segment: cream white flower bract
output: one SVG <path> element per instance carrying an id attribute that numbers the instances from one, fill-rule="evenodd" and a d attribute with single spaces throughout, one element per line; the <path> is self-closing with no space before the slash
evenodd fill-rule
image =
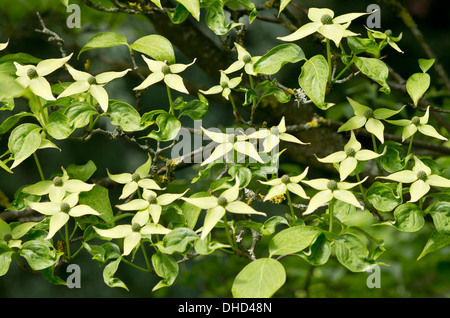
<path id="1" fill-rule="evenodd" d="M 26 201 L 27 205 L 32 209 L 44 215 L 50 216 L 49 227 L 49 231 L 46 239 L 49 239 L 53 237 L 55 233 L 65 225 L 71 217 L 78 217 L 86 215 L 101 215 L 88 205 L 78 205 L 79 195 L 78 193 L 70 193 L 65 198 L 58 200 L 50 200 L 50 202 L 36 202 Z"/>
<path id="2" fill-rule="evenodd" d="M 153 179 L 146 178 L 150 171 L 152 161 L 150 155 L 148 159 L 144 164 L 137 168 L 133 174 L 130 173 L 112 174 L 107 170 L 108 177 L 112 180 L 116 182 L 124 185 L 121 196 L 118 198 L 121 199 L 126 198 L 133 193 L 140 187 L 144 189 L 163 190 Z"/>
<path id="3" fill-rule="evenodd" d="M 419 159 L 418 157 L 414 156 L 415 165 L 411 170 L 407 170 L 399 171 L 387 176 L 383 177 L 377 177 L 377 178 L 390 180 L 403 183 L 411 183 L 409 190 L 410 194 L 410 200 L 407 202 L 416 202 L 430 191 L 431 186 L 436 187 L 441 187 L 450 188 L 450 180 L 438 175 L 432 174 L 432 170 Z"/>
<path id="4" fill-rule="evenodd" d="M 430 106 L 428 106 L 426 111 L 424 115 L 420 117 L 414 116 L 411 120 L 407 119 L 391 120 L 386 120 L 390 123 L 399 126 L 403 126 L 402 135 L 402 141 L 404 141 L 413 135 L 418 131 L 425 135 L 446 141 L 449 139 L 439 134 L 434 127 L 428 124 L 429 116 L 429 112 Z"/>
<path id="5" fill-rule="evenodd" d="M 259 155 L 254 145 L 248 141 L 248 136 L 243 134 L 228 134 L 219 132 L 215 132 L 209 131 L 201 127 L 201 128 L 205 135 L 215 142 L 219 143 L 209 157 L 201 163 L 201 167 L 225 156 L 230 152 L 234 150 L 251 158 L 261 163 L 265 163 L 264 162 Z"/>
<path id="6" fill-rule="evenodd" d="M 29 230 L 40 222 L 27 222 L 19 224 L 13 226 L 0 219 L 0 244 L 5 244 L 12 248 L 20 248 L 22 245 L 22 241 L 19 239 L 28 233 Z"/>
<path id="7" fill-rule="evenodd" d="M 358 142 L 353 131 L 351 131 L 351 135 L 350 139 L 344 147 L 344 151 L 339 151 L 329 155 L 324 158 L 317 158 L 318 161 L 324 163 L 340 163 L 339 170 L 340 177 L 340 181 L 342 181 L 348 177 L 356 168 L 359 161 L 366 161 L 374 159 L 384 155 L 386 151 L 386 146 L 383 153 L 379 154 L 370 150 L 361 149 L 362 147 L 361 143 Z"/>
<path id="8" fill-rule="evenodd" d="M 302 26 L 293 33 L 287 36 L 277 38 L 283 41 L 295 41 L 303 38 L 316 32 L 318 32 L 326 38 L 331 40 L 338 46 L 343 37 L 358 35 L 352 32 L 347 29 L 352 20 L 369 13 L 352 13 L 341 15 L 335 18 L 332 10 L 325 8 L 310 8 L 308 11 L 308 17 L 312 22 L 307 23 Z"/>
<path id="9" fill-rule="evenodd" d="M 4 43 L 0 43 L 0 51 L 5 50 L 9 43 L 9 39 L 8 41 Z"/>
<path id="10" fill-rule="evenodd" d="M 248 75 L 252 75 L 254 76 L 258 75 L 253 71 L 253 64 L 258 61 L 261 57 L 262 56 L 251 57 L 247 50 L 245 50 L 242 46 L 237 43 L 234 43 L 238 54 L 238 60 L 231 64 L 227 69 L 223 71 L 223 73 L 228 74 L 233 73 L 243 68 Z"/>
<path id="11" fill-rule="evenodd" d="M 48 194 L 50 200 L 56 202 L 61 201 L 67 193 L 77 193 L 89 191 L 94 187 L 94 184 L 89 184 L 77 179 L 70 179 L 69 176 L 64 168 L 62 167 L 63 175 L 54 177 L 53 180 L 47 180 L 38 182 L 35 184 L 26 187 L 22 189 L 22 192 L 30 194 L 42 196 Z"/>
<path id="12" fill-rule="evenodd" d="M 353 193 L 348 190 L 364 182 L 368 177 L 367 177 L 357 183 L 338 182 L 324 178 L 315 179 L 311 180 L 303 180 L 302 183 L 306 184 L 311 187 L 319 191 L 311 199 L 306 210 L 302 215 L 307 215 L 313 213 L 316 209 L 325 204 L 329 202 L 334 198 L 347 203 L 353 205 L 362 210 L 365 208 L 361 205 Z"/>
<path id="13" fill-rule="evenodd" d="M 299 183 L 301 181 L 305 178 L 308 172 L 309 168 L 308 166 L 300 175 L 294 176 L 283 175 L 282 177 L 267 181 L 259 181 L 260 183 L 271 186 L 270 190 L 264 198 L 263 201 L 267 201 L 275 197 L 283 194 L 289 191 L 305 199 L 309 199 L 309 198 Z"/>
<path id="14" fill-rule="evenodd" d="M 261 129 L 247 136 L 250 139 L 256 138 L 261 139 L 265 138 L 263 144 L 264 152 L 269 152 L 279 144 L 280 140 L 288 142 L 291 142 L 303 145 L 309 144 L 301 141 L 293 135 L 286 133 L 285 118 L 284 115 L 278 125 L 270 128 L 272 129 Z"/>
<path id="15" fill-rule="evenodd" d="M 142 236 L 155 234 L 164 235 L 170 232 L 170 230 L 160 224 L 148 223 L 144 221 L 143 214 L 136 214 L 133 218 L 130 224 L 121 224 L 109 229 L 101 229 L 93 226 L 94 230 L 102 237 L 116 239 L 123 238 L 123 255 L 126 256 L 130 254 L 137 245 L 141 242 Z"/>
<path id="16" fill-rule="evenodd" d="M 127 74 L 132 69 L 128 69 L 120 72 L 106 72 L 93 76 L 87 72 L 79 71 L 75 69 L 69 65 L 66 65 L 68 71 L 76 82 L 69 85 L 57 98 L 61 98 L 85 92 L 89 92 L 97 101 L 104 112 L 107 112 L 108 106 L 109 97 L 107 91 L 102 87 L 106 84 L 110 82 L 115 79 L 120 78 Z"/>
<path id="17" fill-rule="evenodd" d="M 56 100 L 52 93 L 50 84 L 45 78 L 44 76 L 48 75 L 56 70 L 61 67 L 69 61 L 73 54 L 73 53 L 66 57 L 55 59 L 49 59 L 39 62 L 36 66 L 32 65 L 22 65 L 16 62 L 14 64 L 17 70 L 15 74 L 19 77 L 15 80 L 25 88 L 29 87 L 32 92 L 36 95 L 41 97 L 46 100 Z"/>
<path id="18" fill-rule="evenodd" d="M 372 134 L 382 143 L 384 143 L 384 126 L 381 121 L 393 116 L 399 113 L 406 106 L 404 106 L 398 110 L 392 110 L 384 108 L 380 108 L 373 110 L 369 107 L 361 104 L 347 97 L 347 99 L 352 107 L 355 115 L 352 117 L 338 129 L 338 132 L 353 130 L 359 129 L 364 126 L 368 132 Z"/>
<path id="19" fill-rule="evenodd" d="M 129 202 L 123 204 L 117 205 L 117 208 L 124 211 L 138 211 L 136 215 L 140 214 L 139 218 L 143 220 L 144 223 L 148 223 L 149 217 L 151 215 L 153 223 L 158 224 L 162 211 L 162 207 L 170 204 L 176 200 L 181 198 L 188 190 L 182 193 L 177 194 L 165 193 L 158 196 L 154 191 L 148 189 L 144 189 L 142 195 L 142 199 L 135 199 Z"/>
<path id="20" fill-rule="evenodd" d="M 141 90 L 146 88 L 158 82 L 163 81 L 169 87 L 177 91 L 187 94 L 189 93 L 184 84 L 183 80 L 181 76 L 176 74 L 182 72 L 188 67 L 195 63 L 196 59 L 191 63 L 189 64 L 172 64 L 170 65 L 167 63 L 150 59 L 142 55 L 142 56 L 148 67 L 151 73 L 141 84 L 134 88 L 134 90 Z"/>
<path id="21" fill-rule="evenodd" d="M 220 77 L 220 84 L 216 85 L 205 91 L 203 90 L 198 90 L 202 93 L 207 95 L 216 94 L 222 93 L 222 95 L 225 99 L 229 100 L 229 96 L 231 93 L 231 89 L 235 88 L 242 80 L 242 73 L 239 77 L 231 78 L 231 79 L 226 75 L 224 71 L 220 71 L 221 76 Z"/>
<path id="22" fill-rule="evenodd" d="M 223 217 L 227 211 L 232 213 L 243 214 L 254 214 L 266 216 L 266 214 L 255 210 L 244 202 L 237 200 L 239 195 L 239 188 L 240 182 L 238 177 L 236 177 L 236 182 L 234 186 L 222 192 L 219 197 L 212 196 L 195 198 L 188 198 L 182 197 L 183 200 L 202 209 L 206 209 L 207 211 L 202 229 L 201 239 L 204 239 L 214 227 Z"/>

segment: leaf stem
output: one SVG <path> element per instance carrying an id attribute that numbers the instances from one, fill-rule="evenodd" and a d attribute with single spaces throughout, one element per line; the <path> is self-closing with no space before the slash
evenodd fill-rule
<path id="1" fill-rule="evenodd" d="M 331 65 L 331 51 L 330 42 L 328 38 L 326 38 L 326 45 L 327 53 L 328 71 L 328 82 L 331 83 L 332 68 Z"/>
<path id="2" fill-rule="evenodd" d="M 122 262 L 123 261 L 127 264 L 135 268 L 144 272 L 148 273 L 150 271 L 147 269 L 145 269 L 137 265 L 132 263 L 126 259 L 124 258 L 122 258 Z"/>
<path id="3" fill-rule="evenodd" d="M 237 122 L 239 122 L 240 118 L 240 116 L 238 112 L 233 98 L 231 94 L 229 95 L 229 99 L 232 105 L 233 109 L 233 113 Z"/>
<path id="4" fill-rule="evenodd" d="M 334 197 L 330 200 L 329 205 L 329 209 L 328 207 L 329 215 L 329 232 L 332 232 L 333 230 L 333 225 L 334 211 L 334 207 L 335 199 Z"/>
<path id="5" fill-rule="evenodd" d="M 353 56 L 349 63 L 345 66 L 339 74 L 332 80 L 332 84 L 334 84 L 349 68 L 353 63 L 354 61 L 354 56 Z"/>
<path id="6" fill-rule="evenodd" d="M 294 222 L 296 218 L 294 211 L 291 198 L 289 192 L 289 190 L 286 190 L 286 195 L 288 202 L 292 218 Z"/>
<path id="7" fill-rule="evenodd" d="M 145 249 L 143 242 L 141 240 L 140 244 L 141 248 L 145 261 L 147 267 L 147 271 L 150 272 L 151 270 L 151 268 L 149 260 L 146 252 Z"/>
<path id="8" fill-rule="evenodd" d="M 409 146 L 408 149 L 407 153 L 406 157 L 407 156 L 411 153 L 412 147 L 414 136 L 413 134 L 410 138 Z"/>
<path id="9" fill-rule="evenodd" d="M 68 222 L 66 222 L 65 227 L 65 242 L 67 255 L 68 259 L 71 259 L 70 245 L 69 238 L 69 233 L 68 235 L 69 230 L 68 226 Z"/>
<path id="10" fill-rule="evenodd" d="M 45 181 L 45 179 L 40 163 L 38 158 L 35 152 L 34 151 L 33 155 L 35 162 L 39 172 L 40 177 L 42 181 Z"/>
<path id="11" fill-rule="evenodd" d="M 225 228 L 225 233 L 227 237 L 229 243 L 233 250 L 237 250 L 237 249 L 232 238 L 230 234 L 230 230 L 228 224 L 226 216 L 226 212 L 223 217 L 223 220 Z"/>
<path id="12" fill-rule="evenodd" d="M 172 115 L 174 115 L 173 101 L 172 99 L 170 87 L 166 84 L 166 88 L 169 102 L 170 106 L 169 113 Z"/>
<path id="13" fill-rule="evenodd" d="M 373 146 L 373 148 L 374 152 L 378 153 L 376 140 L 374 135 L 372 133 L 371 135 Z M 382 171 L 382 168 L 379 161 L 379 158 L 375 158 L 375 161 L 377 165 L 379 175 Z"/>
<path id="14" fill-rule="evenodd" d="M 369 208 L 370 204 L 363 187 L 361 183 L 358 185 L 362 196 L 368 210 L 369 210 Z M 357 172 L 356 177 L 358 183 L 362 181 L 361 180 L 359 173 L 358 174 Z"/>

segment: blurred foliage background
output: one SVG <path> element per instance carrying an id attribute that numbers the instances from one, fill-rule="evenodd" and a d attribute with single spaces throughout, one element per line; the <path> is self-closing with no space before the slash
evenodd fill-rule
<path id="1" fill-rule="evenodd" d="M 371 273 L 351 273 L 332 258 L 324 266 L 313 268 L 300 257 L 287 257 L 282 260 L 287 269 L 287 283 L 274 297 L 450 297 L 450 246 L 416 261 L 432 230 L 429 224 L 417 233 L 401 233 L 390 227 L 371 227 L 373 219 L 369 213 L 358 212 L 352 219 L 357 225 L 370 227 L 370 231 L 385 240 L 386 251 L 379 259 L 389 265 L 381 267 L 381 288 L 369 289 L 365 282 Z M 0 297 L 231 297 L 230 289 L 234 278 L 248 261 L 220 252 L 196 258 L 180 265 L 180 274 L 173 287 L 150 292 L 159 279 L 121 265 L 117 274 L 130 288 L 130 292 L 120 289 L 111 289 L 103 283 L 102 270 L 86 251 L 76 259 L 81 268 L 82 284 L 80 290 L 49 284 L 40 276 L 23 271 L 12 265 L 7 275 L 0 278 Z M 77 52 L 97 32 L 114 31 L 125 35 L 130 43 L 143 36 L 157 33 L 151 22 L 145 16 L 103 13 L 81 5 L 81 28 L 70 29 L 65 25 L 69 14 L 59 0 L 17 0 L 0 2 L 0 42 L 10 41 L 7 53 L 24 52 L 43 59 L 61 55 L 56 44 L 47 42 L 48 37 L 34 30 L 42 28 L 35 12 L 40 13 L 47 27 L 64 38 L 67 52 Z M 146 159 L 146 155 L 126 142 L 95 136 L 86 143 L 65 141 L 63 151 L 45 150 L 39 152 L 45 175 L 59 171 L 59 167 L 71 164 L 85 164 L 90 158 L 98 167 L 95 177 L 104 177 L 107 168 L 114 173 L 132 171 Z M 335 11 L 336 15 L 351 12 L 365 12 L 368 4 L 377 3 L 381 8 L 381 30 L 392 29 L 394 36 L 403 31 L 403 38 L 398 44 L 405 53 L 401 54 L 388 49 L 386 58 L 404 78 L 419 70 L 417 60 L 426 56 L 409 30 L 386 1 L 291 0 L 301 7 L 328 7 Z M 450 13 L 445 0 L 410 0 L 403 1 L 446 71 L 450 69 L 450 42 L 448 36 L 450 28 Z M 351 81 L 332 95 L 338 105 L 326 113 L 328 119 L 341 120 L 351 111 L 344 98 L 350 93 L 354 98 L 369 98 L 379 104 L 403 104 L 408 97 L 394 92 L 389 95 L 379 94 L 376 87 L 364 81 Z M 71 63 L 80 69 L 88 65 L 91 73 L 122 69 L 132 66 L 126 47 L 86 51 L 78 59 L 72 58 Z M 246 49 L 254 55 L 262 55 L 280 42 L 275 38 L 290 33 L 283 26 L 256 19 L 252 24 L 247 26 Z M 0 171 L 0 188 L 3 200 L 11 200 L 19 187 L 38 181 L 39 175 L 32 160 L 27 160 L 11 175 Z M 205 127 L 225 127 L 233 124 L 234 118 L 230 107 L 221 100 L 211 100 L 210 110 L 202 122 Z M 120 100 L 133 104 L 135 99 L 132 89 L 139 83 L 139 78 L 131 78 L 126 81 L 115 81 L 106 87 L 112 99 Z M 146 111 L 167 107 L 165 88 L 155 85 L 145 94 L 143 102 Z M 208 180 L 189 185 L 191 179 L 197 176 L 198 167 L 194 166 L 176 172 L 176 179 L 171 186 L 174 191 L 187 185 L 194 191 L 201 188 Z M 183 74 L 187 82 L 195 87 L 209 87 L 217 82 L 196 65 Z M 432 88 L 429 93 L 441 108 L 450 108 L 449 93 L 440 91 L 441 83 L 432 69 Z M 276 78 L 287 87 L 296 87 L 299 68 L 297 64 L 286 66 Z M 281 169 L 289 172 L 302 169 L 304 164 L 290 158 L 282 162 Z M 303 41 L 301 45 L 307 56 L 320 53 L 318 43 Z M 364 33 L 363 18 L 352 23 L 352 31 Z M 177 60 L 182 64 L 190 60 L 175 46 Z M 441 157 L 438 161 L 444 169 L 449 167 L 450 157 Z M 269 208 L 280 214 L 287 212 L 287 207 L 273 206 Z M 7 147 L 7 137 L 1 137 L 0 143 L 2 153 Z M 201 25 L 201 29 L 220 45 L 214 34 Z M 64 279 L 67 275 L 64 265 L 58 274 Z M 118 197 L 118 189 L 111 189 L 111 198 Z M 1 112 L 0 123 L 10 114 Z M 186 121 L 185 126 L 192 126 L 192 122 Z M 322 175 L 330 172 L 316 171 Z M 260 246 L 268 245 L 263 241 Z"/>

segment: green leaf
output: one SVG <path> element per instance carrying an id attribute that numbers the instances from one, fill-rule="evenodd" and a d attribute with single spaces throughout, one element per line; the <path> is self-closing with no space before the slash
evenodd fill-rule
<path id="1" fill-rule="evenodd" d="M 428 89 L 430 85 L 430 75 L 426 73 L 415 73 L 409 77 L 406 83 L 406 89 L 409 95 L 416 106 L 417 106 L 419 100 Z"/>
<path id="2" fill-rule="evenodd" d="M 64 108 L 63 114 L 69 118 L 69 123 L 74 129 L 83 127 L 87 126 L 90 122 L 90 120 L 94 115 L 98 115 L 98 112 L 95 107 L 87 103 L 81 102 L 75 102 Z"/>
<path id="3" fill-rule="evenodd" d="M 127 40 L 125 36 L 121 34 L 113 32 L 102 32 L 95 35 L 90 39 L 88 41 L 79 52 L 78 57 L 85 51 L 93 49 L 106 48 L 123 45 L 129 46 Z"/>
<path id="4" fill-rule="evenodd" d="M 450 235 L 450 202 L 446 202 L 440 201 L 442 202 L 434 202 L 431 206 L 427 208 L 425 212 L 430 213 L 437 231 L 442 234 Z"/>
<path id="5" fill-rule="evenodd" d="M 269 247 L 269 252 L 270 256 L 276 255 L 293 254 L 301 251 L 311 245 L 314 241 L 322 232 L 320 229 L 314 227 L 308 226 L 296 226 L 291 228 L 285 229 L 281 231 L 274 236 L 270 242 Z"/>
<path id="6" fill-rule="evenodd" d="M 49 267 L 42 270 L 41 271 L 42 276 L 49 282 L 53 284 L 54 285 L 67 285 L 66 281 L 55 275 L 54 268 L 55 267 Z"/>
<path id="7" fill-rule="evenodd" d="M 367 197 L 370 202 L 378 211 L 383 212 L 387 212 L 391 211 L 397 207 L 398 205 L 402 203 L 402 197 L 397 192 L 397 184 L 393 183 L 385 183 L 375 182 L 370 187 L 367 192 Z"/>
<path id="8" fill-rule="evenodd" d="M 152 292 L 163 287 L 167 287 L 172 285 L 178 275 L 179 271 L 179 266 L 175 259 L 168 255 L 160 253 L 156 253 L 152 255 L 151 259 L 153 267 L 157 275 L 163 279 L 160 281 L 153 287 Z"/>
<path id="9" fill-rule="evenodd" d="M 128 104 L 124 102 L 114 100 L 110 103 L 107 114 L 110 116 L 111 122 L 113 125 L 120 126 L 124 132 L 129 132 L 140 131 L 147 127 L 141 123 L 141 118 L 138 112 L 135 108 Z"/>
<path id="10" fill-rule="evenodd" d="M 209 106 L 208 102 L 196 99 L 185 103 L 184 107 L 181 108 L 178 118 L 182 116 L 187 116 L 194 120 L 202 120 L 208 111 Z"/>
<path id="11" fill-rule="evenodd" d="M 279 16 L 284 9 L 290 2 L 292 0 L 280 0 L 280 5 L 278 15 Z"/>
<path id="12" fill-rule="evenodd" d="M 156 123 L 160 129 L 157 131 L 152 131 L 146 136 L 148 137 L 162 142 L 167 141 L 173 140 L 177 136 L 179 131 L 181 128 L 181 122 L 174 116 L 166 112 L 159 114 L 156 119 Z"/>
<path id="13" fill-rule="evenodd" d="M 18 97 L 22 95 L 25 89 L 15 80 L 15 78 L 9 75 L 4 73 L 0 73 L 0 101 L 15 97 Z"/>
<path id="14" fill-rule="evenodd" d="M 320 108 L 324 108 L 325 104 L 325 97 L 327 85 L 328 75 L 328 65 L 326 59 L 321 55 L 316 55 L 310 59 L 305 62 L 301 69 L 302 69 L 301 73 L 298 79 L 298 83 L 303 90 L 306 95 L 314 102 L 314 104 Z"/>
<path id="15" fill-rule="evenodd" d="M 24 243 L 21 248 L 19 252 L 20 256 L 24 257 L 27 261 L 28 265 L 34 270 L 41 270 L 46 268 L 55 264 L 57 260 L 57 255 L 55 251 L 51 247 L 51 243 L 48 241 L 32 240 Z"/>
<path id="16" fill-rule="evenodd" d="M 417 260 L 419 260 L 428 254 L 429 254 L 438 250 L 445 246 L 449 245 L 450 243 L 450 236 L 445 234 L 439 233 L 436 229 L 431 235 L 429 238 Z"/>
<path id="17" fill-rule="evenodd" d="M 13 250 L 5 244 L 0 244 L 0 277 L 5 275 L 8 271 L 12 260 L 12 256 L 14 252 L 14 250 Z"/>
<path id="18" fill-rule="evenodd" d="M 277 226 L 281 224 L 288 225 L 289 225 L 288 221 L 284 218 L 280 216 L 273 216 L 266 220 L 261 228 L 261 234 L 266 235 L 270 235 L 274 233 L 276 229 Z"/>
<path id="19" fill-rule="evenodd" d="M 51 113 L 45 126 L 45 130 L 47 131 L 50 136 L 58 140 L 62 140 L 68 138 L 74 130 L 70 123 L 70 119 L 60 111 L 55 112 Z"/>
<path id="20" fill-rule="evenodd" d="M 355 55 L 366 52 L 369 53 L 373 54 L 375 57 L 379 58 L 380 54 L 380 49 L 378 45 L 375 40 L 369 38 L 351 37 L 347 37 L 347 42 L 351 50 Z"/>
<path id="21" fill-rule="evenodd" d="M 334 204 L 334 215 L 342 222 L 344 222 L 350 219 L 356 211 L 356 206 L 353 205 L 339 200 L 336 200 Z"/>
<path id="22" fill-rule="evenodd" d="M 270 298 L 278 289 L 284 285 L 286 279 L 286 275 L 284 267 L 279 261 L 269 258 L 262 258 L 251 262 L 242 269 L 236 277 L 232 286 L 232 294 L 234 298 Z"/>
<path id="23" fill-rule="evenodd" d="M 304 258 L 307 262 L 314 266 L 319 266 L 325 264 L 328 260 L 331 254 L 331 245 L 324 234 L 320 234 L 314 242 L 310 247 L 308 251 L 304 251 L 300 252 L 300 257 Z"/>
<path id="24" fill-rule="evenodd" d="M 361 240 L 355 235 L 347 233 L 338 236 L 335 240 L 336 252 L 336 256 L 339 262 L 352 272 L 363 272 L 368 271 L 372 266 L 373 268 L 374 263 L 368 259 L 369 252 L 367 248 Z"/>
<path id="25" fill-rule="evenodd" d="M 231 22 L 227 24 L 225 20 L 225 15 L 221 1 L 214 1 L 204 8 L 208 11 L 207 12 L 205 18 L 206 25 L 217 35 L 224 35 L 228 33 L 232 29 L 238 26 L 243 24 L 240 23 Z M 185 0 L 188 1 L 190 0 Z"/>
<path id="26" fill-rule="evenodd" d="M 92 176 L 97 169 L 97 168 L 93 161 L 89 160 L 86 164 L 82 165 L 70 164 L 66 169 L 67 174 L 69 175 L 70 179 L 78 179 L 85 182 Z"/>
<path id="27" fill-rule="evenodd" d="M 6 118 L 0 125 L 0 134 L 4 134 L 10 130 L 20 119 L 24 117 L 33 116 L 33 114 L 31 113 L 25 112 L 21 112 L 16 114 L 15 114 Z"/>
<path id="28" fill-rule="evenodd" d="M 404 232 L 416 232 L 420 230 L 424 226 L 425 222 L 424 215 L 423 211 L 417 205 L 413 203 L 406 203 L 399 206 L 395 209 L 394 214 L 395 222 L 391 225 L 398 230 Z"/>
<path id="29" fill-rule="evenodd" d="M 240 184 L 239 188 L 241 189 L 248 186 L 249 183 L 251 182 L 252 174 L 250 169 L 241 165 L 233 165 L 229 170 L 229 174 L 232 176 L 239 178 Z"/>
<path id="30" fill-rule="evenodd" d="M 178 253 L 183 254 L 187 252 L 190 243 L 200 237 L 192 230 L 188 228 L 182 228 L 178 228 L 174 229 L 164 236 L 163 240 L 157 243 L 156 245 L 161 252 L 170 255 L 174 253 Z"/>
<path id="31" fill-rule="evenodd" d="M 122 259 L 121 256 L 114 261 L 110 262 L 109 264 L 105 266 L 103 273 L 103 278 L 106 285 L 113 288 L 118 287 L 123 288 L 129 291 L 127 286 L 118 278 L 114 277 L 115 274 Z"/>
<path id="32" fill-rule="evenodd" d="M 173 24 L 179 24 L 183 22 L 189 17 L 190 13 L 184 6 L 179 3 L 178 3 L 174 11 L 172 12 L 168 11 L 167 13 L 170 19 Z"/>
<path id="33" fill-rule="evenodd" d="M 273 48 L 268 52 L 261 57 L 258 61 L 253 64 L 253 70 L 257 73 L 272 75 L 278 72 L 282 67 L 284 65 L 288 63 L 296 63 L 302 60 L 306 59 L 305 55 L 302 49 L 298 45 L 291 43 L 286 44 L 282 44 Z"/>
<path id="34" fill-rule="evenodd" d="M 16 127 L 11 133 L 8 142 L 8 147 L 11 152 L 14 161 L 11 167 L 11 169 L 17 166 L 23 161 L 33 154 L 39 147 L 41 143 L 41 137 L 40 132 L 42 129 L 38 125 L 29 123 L 25 123 Z"/>
<path id="35" fill-rule="evenodd" d="M 187 202 L 184 202 L 181 206 L 181 210 L 183 211 L 183 215 L 184 222 L 188 228 L 192 230 L 194 229 L 201 211 L 202 211 L 202 209 Z M 210 196 L 210 194 L 206 192 L 197 192 L 188 198 L 205 197 Z"/>
<path id="36" fill-rule="evenodd" d="M 362 73 L 377 83 L 381 86 L 380 91 L 385 92 L 383 93 L 390 94 L 390 88 L 387 84 L 386 81 L 388 77 L 389 73 L 388 68 L 384 62 L 376 58 L 370 58 L 355 56 L 354 61 L 355 64 Z"/>
<path id="37" fill-rule="evenodd" d="M 217 242 L 211 242 L 211 235 L 209 234 L 202 240 L 196 240 L 194 244 L 194 247 L 197 253 L 201 255 L 208 255 L 215 251 L 215 250 L 223 248 L 228 248 L 231 246 Z"/>
<path id="38" fill-rule="evenodd" d="M 86 250 L 92 255 L 92 259 L 94 259 L 98 261 L 100 266 L 104 264 L 109 260 L 111 259 L 115 259 L 120 257 L 121 253 L 120 249 L 118 245 L 110 242 L 107 242 L 100 246 L 87 244 L 86 242 L 83 242 L 83 245 Z"/>
<path id="39" fill-rule="evenodd" d="M 387 172 L 392 173 L 399 171 L 404 169 L 406 165 L 406 161 L 405 158 L 402 158 L 401 154 L 403 151 L 403 146 L 399 143 L 391 141 L 387 141 L 382 145 L 383 149 L 386 145 L 386 151 L 384 155 L 379 158 L 380 164 Z"/>
<path id="40" fill-rule="evenodd" d="M 111 223 L 113 220 L 113 213 L 109 197 L 109 192 L 106 188 L 96 185 L 89 191 L 81 192 L 79 195 L 79 204 L 83 204 L 89 206 L 99 213 L 100 213 L 99 217 L 107 223 Z"/>
<path id="41" fill-rule="evenodd" d="M 200 1 L 198 0 L 177 0 L 177 2 L 182 4 L 192 15 L 198 22 L 200 19 Z"/>
<path id="42" fill-rule="evenodd" d="M 424 73 L 428 71 L 433 65 L 435 61 L 435 59 L 420 59 L 418 60 L 419 66 Z"/>
<path id="43" fill-rule="evenodd" d="M 154 34 L 140 38 L 130 45 L 130 48 L 134 50 L 145 54 L 149 56 L 155 60 L 162 61 L 167 61 L 171 64 L 175 63 L 175 55 L 173 47 L 170 41 L 166 38 L 160 35 Z"/>

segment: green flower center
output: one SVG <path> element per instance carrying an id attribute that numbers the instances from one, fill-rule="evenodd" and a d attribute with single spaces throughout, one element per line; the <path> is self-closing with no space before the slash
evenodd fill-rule
<path id="1" fill-rule="evenodd" d="M 153 194 L 152 194 L 148 196 L 147 201 L 151 204 L 155 203 L 156 201 L 156 196 Z"/>
<path id="2" fill-rule="evenodd" d="M 140 175 L 138 173 L 134 173 L 131 178 L 133 180 L 131 181 L 137 182 L 141 179 Z"/>
<path id="3" fill-rule="evenodd" d="M 27 71 L 27 76 L 31 79 L 37 78 L 38 76 L 38 74 L 36 70 L 37 69 L 31 68 Z"/>
<path id="4" fill-rule="evenodd" d="M 428 177 L 427 173 L 425 171 L 421 170 L 422 171 L 417 172 L 417 178 L 420 180 L 425 181 Z"/>
<path id="5" fill-rule="evenodd" d="M 246 64 L 251 62 L 251 56 L 247 54 L 242 58 L 242 60 L 245 64 L 246 62 Z"/>
<path id="6" fill-rule="evenodd" d="M 385 35 L 389 37 L 392 36 L 392 30 L 389 29 L 385 31 Z"/>
<path id="7" fill-rule="evenodd" d="M 93 76 L 91 76 L 87 81 L 89 85 L 97 84 L 96 78 Z"/>
<path id="8" fill-rule="evenodd" d="M 418 116 L 414 116 L 411 120 L 412 124 L 414 124 L 416 126 L 420 124 L 420 118 Z"/>
<path id="9" fill-rule="evenodd" d="M 330 15 L 326 14 L 322 16 L 321 19 L 322 24 L 331 24 L 333 23 L 332 18 Z"/>
<path id="10" fill-rule="evenodd" d="M 132 226 L 132 231 L 135 232 L 139 232 L 141 228 L 141 225 L 138 223 L 133 223 Z"/>
<path id="11" fill-rule="evenodd" d="M 63 181 L 62 178 L 57 176 L 57 178 L 56 176 L 53 180 L 53 185 L 57 187 L 61 187 L 63 185 Z"/>
<path id="12" fill-rule="evenodd" d="M 270 133 L 274 135 L 278 135 L 279 133 L 279 128 L 275 126 L 273 127 L 271 127 L 270 132 Z"/>
<path id="13" fill-rule="evenodd" d="M 283 175 L 281 178 L 281 182 L 285 184 L 289 183 L 290 181 L 290 179 L 288 175 Z"/>
<path id="14" fill-rule="evenodd" d="M 228 201 L 225 197 L 221 196 L 220 196 L 217 201 L 218 205 L 223 207 L 227 205 Z"/>
<path id="15" fill-rule="evenodd" d="M 222 88 L 223 89 L 230 87 L 229 86 L 227 82 L 224 81 L 220 83 L 220 85 Z"/>
<path id="16" fill-rule="evenodd" d="M 12 238 L 12 235 L 9 233 L 8 233 L 4 235 L 3 239 L 5 242 L 9 242 Z"/>
<path id="17" fill-rule="evenodd" d="M 169 65 L 165 64 L 166 65 L 162 66 L 161 71 L 164 75 L 170 74 L 171 72 Z"/>
<path id="18" fill-rule="evenodd" d="M 350 147 L 350 149 L 349 147 L 346 151 L 346 155 L 349 157 L 354 157 L 356 153 L 355 149 L 354 149 Z"/>
<path id="19" fill-rule="evenodd" d="M 68 203 L 64 202 L 60 205 L 60 210 L 65 213 L 68 213 L 71 209 L 70 205 Z"/>
<path id="20" fill-rule="evenodd" d="M 368 109 L 364 111 L 363 116 L 368 119 L 373 117 L 373 110 L 369 109 Z"/>
<path id="21" fill-rule="evenodd" d="M 332 191 L 336 190 L 338 189 L 338 185 L 336 181 L 332 180 L 330 180 L 327 184 L 327 188 Z"/>

